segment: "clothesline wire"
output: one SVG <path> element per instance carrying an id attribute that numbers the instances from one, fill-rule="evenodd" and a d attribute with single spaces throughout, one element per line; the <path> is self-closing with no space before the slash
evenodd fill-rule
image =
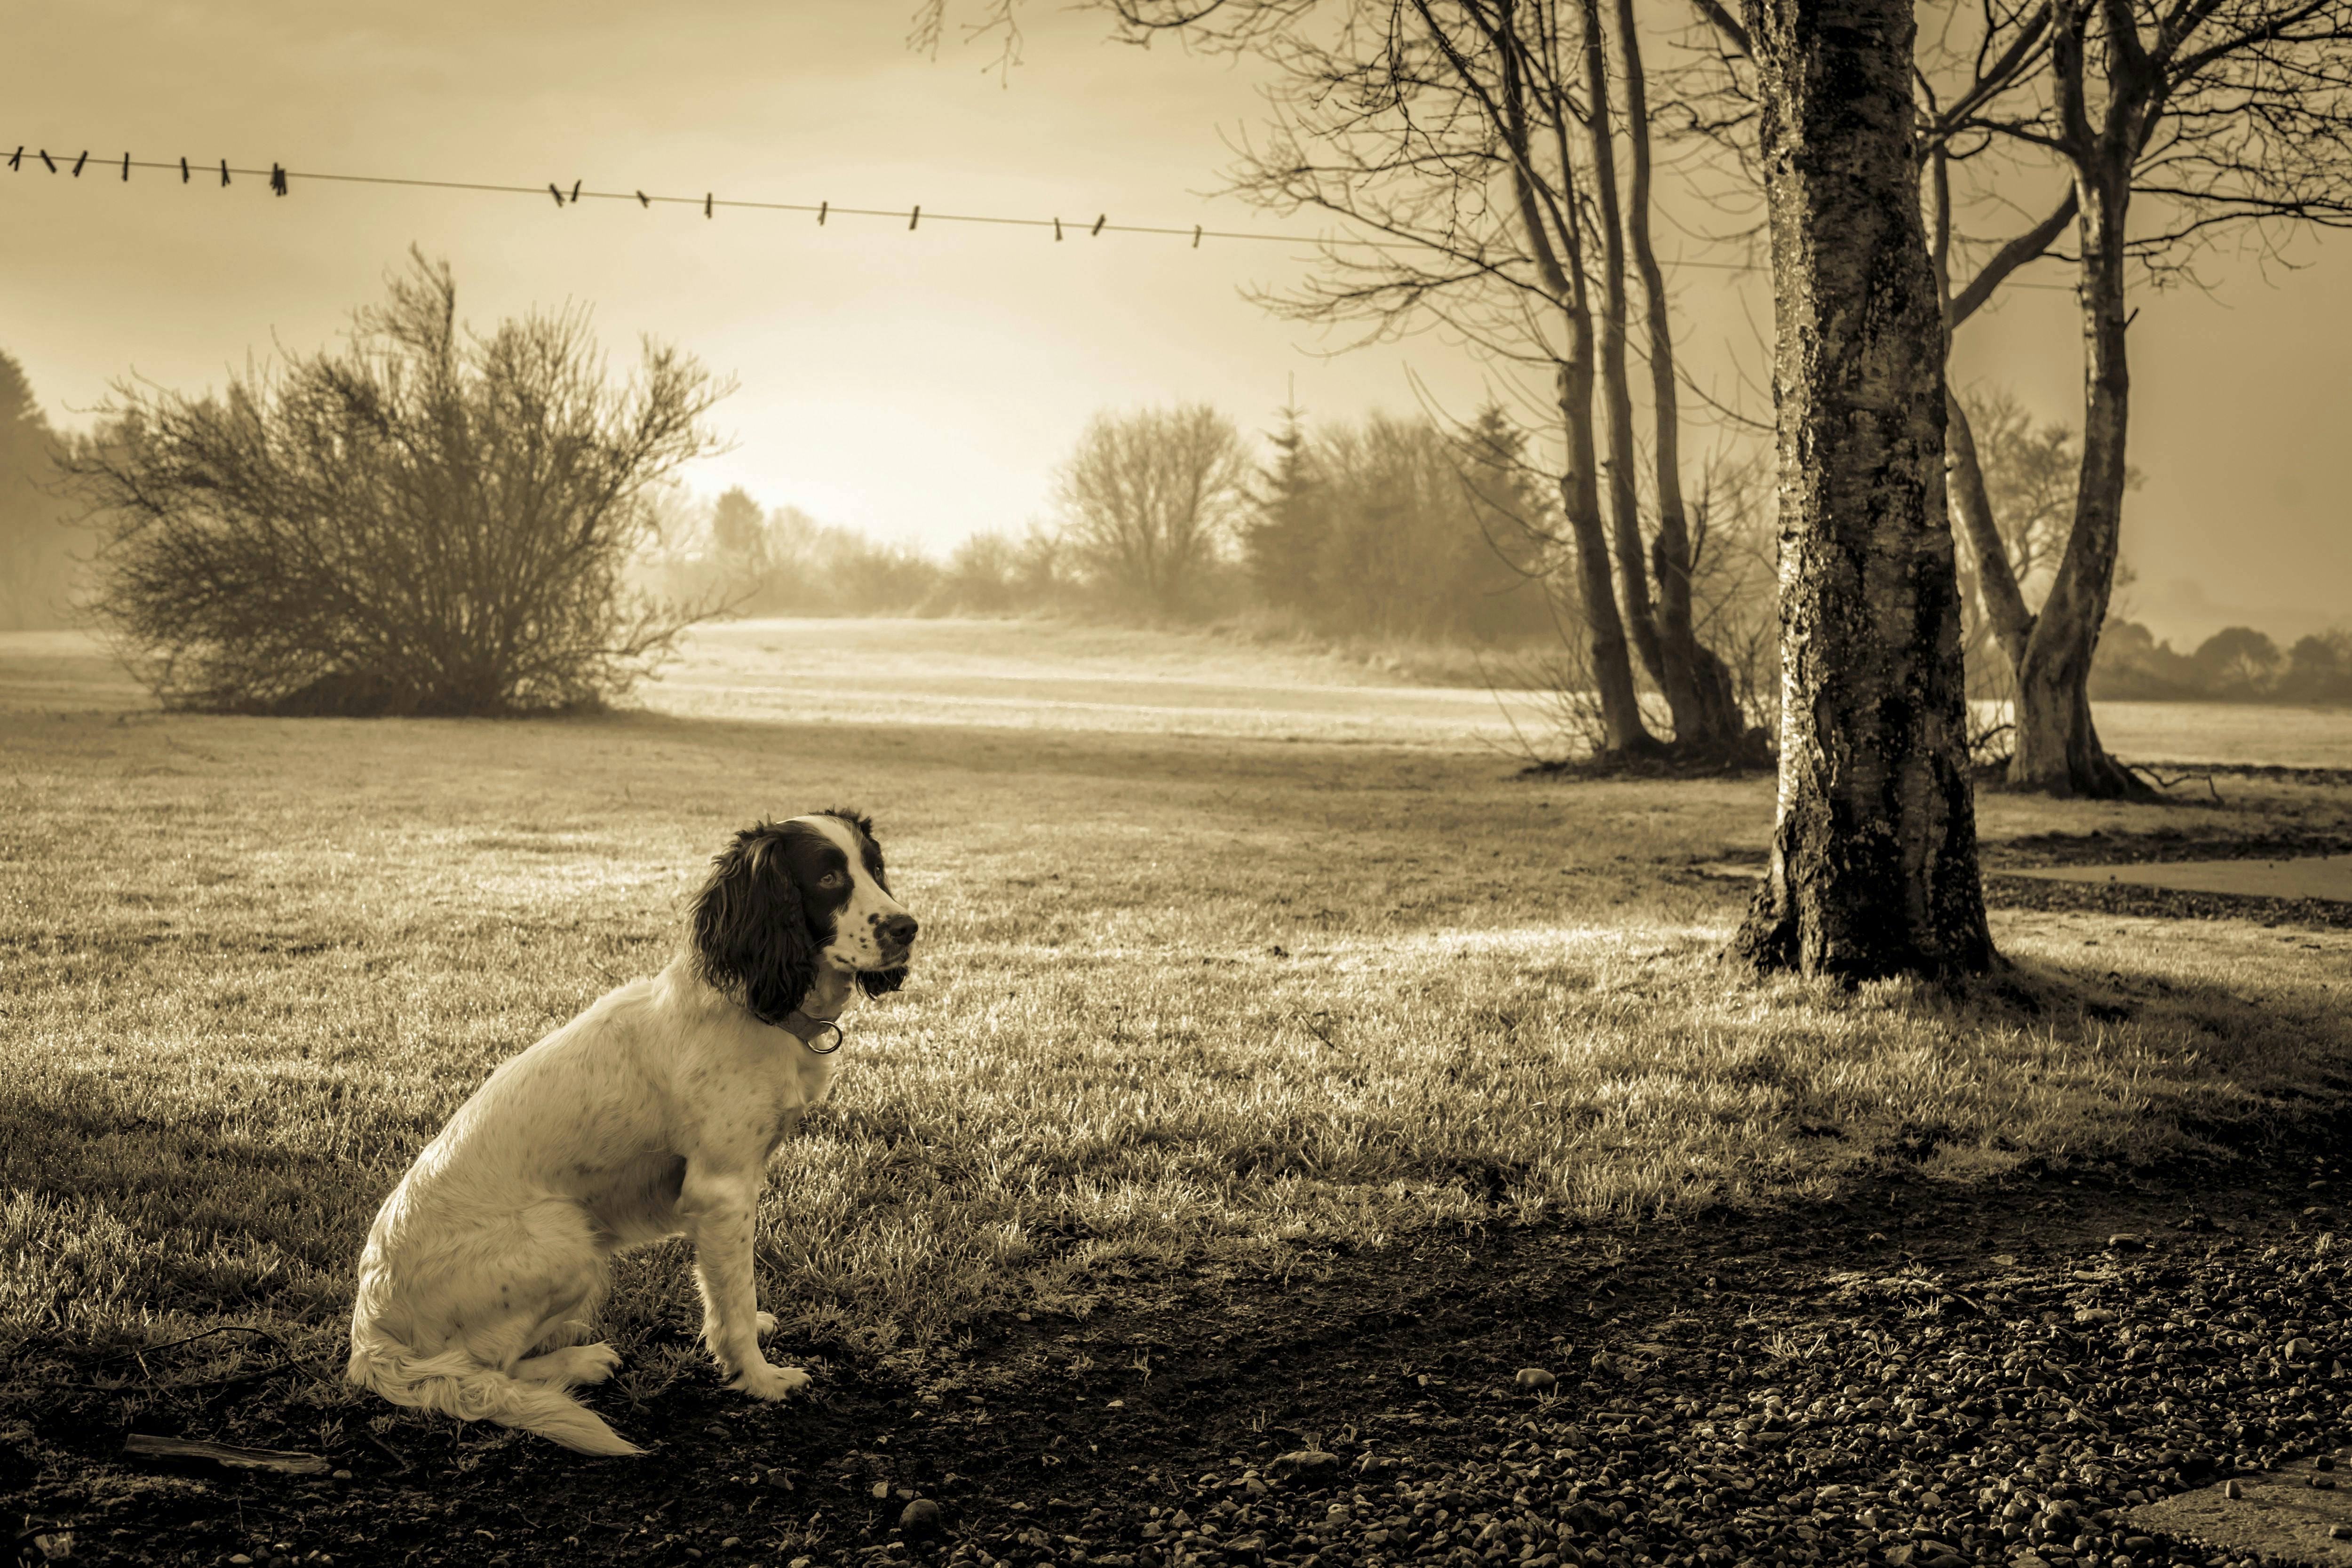
<path id="1" fill-rule="evenodd" d="M 973 224 L 1053 230 L 1059 240 L 1066 227 L 1082 229 L 1092 237 L 1108 233 L 1191 238 L 1196 248 L 1204 238 L 1393 250 L 1427 249 L 1420 241 L 1339 236 L 1308 236 L 1108 222 L 1106 214 L 1092 221 L 977 214 L 927 212 L 918 204 L 907 209 L 842 206 L 824 201 L 814 204 L 719 198 L 711 191 L 700 196 L 649 194 L 640 190 L 614 191 L 588 190 L 578 180 L 567 190 L 555 181 L 540 185 L 288 170 L 274 163 L 267 169 L 177 160 L 140 160 L 127 154 L 100 163 L 100 170 L 120 172 L 125 182 L 133 169 L 180 173 L 183 183 L 192 183 L 196 174 L 217 174 L 223 185 L 236 176 L 267 179 L 276 195 L 288 195 L 293 181 L 553 197 L 559 207 L 591 200 L 701 207 L 708 217 L 719 209 L 812 214 L 824 225 L 831 216 L 906 219 L 911 230 L 922 222 Z M 1769 270 L 1760 264 L 1684 258 L 1667 262 L 1670 267 L 1758 274 Z M 2007 287 L 2071 291 L 2071 284 L 2011 282 Z M 43 148 L 33 153 L 54 174 L 63 166 Z M 91 155 L 86 151 L 76 157 L 70 172 L 79 178 Z M 17 172 L 27 153 L 21 145 L 6 164 Z"/>

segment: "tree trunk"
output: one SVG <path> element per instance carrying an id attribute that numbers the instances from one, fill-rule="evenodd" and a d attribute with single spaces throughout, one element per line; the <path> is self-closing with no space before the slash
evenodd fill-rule
<path id="1" fill-rule="evenodd" d="M 1782 719 L 1778 816 L 1768 879 L 1734 947 L 1758 967 L 1848 979 L 1979 972 L 1998 963 L 1984 915 L 1966 761 L 1966 721 L 1954 553 L 1945 507 L 1942 318 L 1920 218 L 1910 68 L 1914 26 L 1910 0 L 1748 0 L 1747 21 L 1759 73 L 1761 146 L 1769 217 L 1776 302 Z"/>
<path id="2" fill-rule="evenodd" d="M 2154 793 L 2105 752 L 2092 721 L 2087 685 L 2109 605 L 2127 474 L 2126 453 L 2129 391 L 2124 250 L 2131 166 L 2108 166 L 2103 147 L 2092 178 L 2077 177 L 2086 384 L 2082 459 L 2073 525 L 2056 577 L 2018 658 L 2016 744 L 2008 778 L 2011 785 L 2061 795 L 2118 798 Z"/>
<path id="3" fill-rule="evenodd" d="M 1958 399 L 1946 390 L 1948 486 L 1952 507 L 1968 536 L 1984 594 L 1987 620 L 2000 654 L 2015 667 L 2021 663 L 2035 619 L 2029 612 L 1991 509 L 1968 416 Z"/>
<path id="4" fill-rule="evenodd" d="M 2021 660 L 2033 625 L 1990 502 L 1969 416 L 1947 380 L 1945 387 L 1948 501 L 1974 553 L 1990 632 L 2012 668 Z M 1958 316 L 1950 288 L 1951 206 L 1947 153 L 1940 145 L 1931 153 L 1928 221 L 1930 255 L 1937 291 L 1944 352 L 1948 359 Z"/>
<path id="5" fill-rule="evenodd" d="M 1660 749 L 1643 719 L 1633 678 L 1628 641 L 1614 595 L 1608 550 L 1600 513 L 1591 414 L 1593 381 L 1588 325 L 1581 332 L 1571 331 L 1570 358 L 1559 368 L 1558 392 L 1567 445 L 1567 470 L 1559 479 L 1564 515 L 1575 546 L 1580 591 L 1591 664 L 1610 751 L 1621 755 L 1649 755 Z"/>
<path id="6" fill-rule="evenodd" d="M 1607 433 L 1606 471 L 1611 536 L 1614 544 L 1626 626 L 1645 669 L 1664 692 L 1679 740 L 1693 709 L 1693 694 L 1686 668 L 1668 670 L 1650 594 L 1649 569 L 1640 525 L 1633 419 L 1627 363 L 1628 308 L 1624 244 L 1619 203 L 1604 44 L 1597 0 L 1580 0 L 1593 196 L 1601 249 L 1598 371 Z"/>
<path id="7" fill-rule="evenodd" d="M 1693 623 L 1692 562 L 1686 511 L 1679 478 L 1678 400 L 1668 297 L 1651 237 L 1651 167 L 1646 86 L 1633 0 L 1616 0 L 1616 26 L 1624 86 L 1629 170 L 1624 226 L 1643 288 L 1654 424 L 1654 465 L 1658 522 L 1651 552 L 1657 589 L 1656 620 L 1661 668 L 1658 677 L 1674 715 L 1676 746 L 1690 750 L 1718 751 L 1738 742 L 1747 728 L 1727 668 L 1698 641 Z M 1587 26 L 1598 20 L 1588 11 Z"/>
<path id="8" fill-rule="evenodd" d="M 1569 342 L 1559 365 L 1556 393 L 1565 447 L 1565 470 L 1559 479 L 1564 516 L 1575 546 L 1580 595 L 1607 749 L 1619 756 L 1655 754 L 1660 749 L 1643 719 L 1623 623 L 1616 604 L 1600 510 L 1592 413 L 1594 384 L 1593 326 L 1566 131 L 1570 117 L 1555 83 L 1547 120 L 1560 146 L 1557 243 L 1533 174 L 1528 82 L 1520 55 L 1507 47 L 1502 52 L 1502 126 L 1509 153 L 1516 205 L 1524 236 L 1561 316 Z"/>

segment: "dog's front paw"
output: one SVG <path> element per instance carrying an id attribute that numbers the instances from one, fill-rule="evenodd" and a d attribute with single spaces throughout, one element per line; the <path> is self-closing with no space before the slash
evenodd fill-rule
<path id="1" fill-rule="evenodd" d="M 809 1384 L 809 1373 L 797 1367 L 779 1367 L 761 1362 L 742 1369 L 730 1384 L 730 1387 L 762 1400 L 781 1401 Z"/>
<path id="2" fill-rule="evenodd" d="M 778 1321 L 773 1313 L 764 1310 L 756 1312 L 756 1331 L 759 1338 L 763 1341 L 772 1336 L 776 1330 Z"/>

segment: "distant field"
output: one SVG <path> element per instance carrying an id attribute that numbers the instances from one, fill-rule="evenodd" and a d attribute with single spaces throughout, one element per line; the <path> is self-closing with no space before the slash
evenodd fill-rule
<path id="1" fill-rule="evenodd" d="M 717 625 L 694 633 L 684 658 L 634 700 L 650 710 L 683 716 L 800 722 L 850 721 L 1391 744 L 1562 755 L 1570 746 L 1549 723 L 1545 700 L 1537 693 L 1406 684 L 1358 662 L 1183 634 L 1034 622 L 909 620 L 754 620 Z M 2119 756 L 2140 762 L 2352 768 L 2352 710 L 2185 703 L 2102 703 L 2096 712 L 2103 738 Z M 0 634 L 0 703 L 28 708 L 143 705 L 142 692 L 81 633 Z"/>
<path id="2" fill-rule="evenodd" d="M 2117 755 L 2135 762 L 2244 764 L 2297 767 L 2352 768 L 2352 708 L 2316 709 L 2280 705 L 2234 705 L 2202 703 L 2115 702 L 2096 704 L 2094 717 L 2105 745 Z"/>
<path id="3" fill-rule="evenodd" d="M 1545 730 L 1540 700 L 1527 693 L 1391 684 L 1380 672 L 1339 660 L 1176 634 L 1024 622 L 914 620 L 772 621 L 732 622 L 697 632 L 688 659 L 644 693 L 648 707 L 682 715 L 807 721 L 848 720 L 1084 731 L 1126 731 L 1283 741 L 1362 742 L 1446 747 L 1509 746 L 1517 731 L 1549 753 L 1561 747 Z"/>
<path id="4" fill-rule="evenodd" d="M 725 832 L 754 817 L 847 800 L 874 811 L 925 941 L 908 990 L 856 1012 L 836 1101 L 776 1158 L 761 1250 L 765 1292 L 793 1353 L 878 1354 L 948 1336 L 977 1312 L 1116 1301 L 1136 1280 L 1222 1269 L 1431 1226 L 1570 1214 L 1647 1215 L 1822 1190 L 1908 1125 L 1939 1130 L 1929 1175 L 1957 1181 L 2026 1159 L 2161 1158 L 2280 1107 L 2351 1050 L 2346 933 L 2017 911 L 1997 921 L 2027 1003 L 1751 982 L 1715 961 L 1746 891 L 1699 868 L 1764 841 L 1769 782 L 1569 784 L 1524 780 L 1494 751 L 1475 696 L 1384 687 L 1325 666 L 1184 638 L 1014 625 L 755 623 L 714 630 L 639 711 L 560 722 L 272 721 L 158 715 L 78 638 L 0 637 L 0 1360 L 26 1367 L 231 1321 L 268 1326 L 307 1352 L 331 1354 L 367 1218 L 416 1150 L 495 1063 L 672 950 L 681 897 Z M 2346 820 L 2342 791 L 2270 781 L 2229 790 L 2230 806 L 2074 806 L 1988 796 L 1985 832 L 2273 832 Z M 646 1400 L 695 1362 L 691 1290 L 673 1247 L 628 1262 L 610 1317 L 628 1364 L 608 1399 Z"/>

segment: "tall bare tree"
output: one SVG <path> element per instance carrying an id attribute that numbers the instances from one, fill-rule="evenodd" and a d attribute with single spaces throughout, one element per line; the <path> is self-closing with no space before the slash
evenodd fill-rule
<path id="1" fill-rule="evenodd" d="M 2102 748 L 2087 700 L 2088 677 L 2115 581 L 2128 464 L 2130 281 L 2135 263 L 2157 283 L 2182 280 L 2199 249 L 2235 226 L 2268 248 L 2308 226 L 2352 226 L 2352 0 L 1975 0 L 1956 9 L 1957 28 L 1918 59 L 1927 170 L 1921 190 L 1950 334 L 2021 269 L 2072 237 L 2085 353 L 2080 473 L 2057 570 L 2037 610 L 1996 546 L 2001 531 L 1980 479 L 1966 409 L 1949 405 L 1954 518 L 1969 538 L 1995 638 L 2014 667 L 2018 740 L 2009 775 L 2011 784 L 2063 795 L 2118 796 L 2146 790 Z M 2005 205 L 2021 205 L 2019 193 L 2053 175 L 2061 188 L 2041 219 L 1992 247 L 1967 281 L 1958 281 L 1952 168 L 1963 164 L 1997 170 L 1984 182 Z M 1749 53 L 1745 28 L 1715 0 L 1693 0 L 1737 56 Z"/>
<path id="2" fill-rule="evenodd" d="M 1738 739 L 1743 724 L 1722 664 L 1699 643 L 1690 609 L 1691 542 L 1680 488 L 1675 355 L 1664 277 L 1651 243 L 1647 83 L 1626 5 L 1608 16 L 1597 0 L 1106 0 L 1135 35 L 1181 28 L 1193 44 L 1257 51 L 1276 67 L 1271 123 L 1234 170 L 1234 192 L 1275 210 L 1311 209 L 1348 219 L 1352 239 L 1377 234 L 1384 247 L 1333 244 L 1308 285 L 1265 302 L 1295 320 L 1364 323 L 1371 338 L 1439 323 L 1496 358 L 1549 374 L 1561 452 L 1560 511 L 1610 749 L 1632 754 L 1655 749 L 1634 685 L 1635 656 L 1666 696 L 1677 746 L 1711 752 Z M 1629 382 L 1628 243 L 1643 280 L 1653 396 L 1645 431 Z M 1645 540 L 1637 451 L 1646 437 L 1655 456 L 1656 530 Z M 1625 110 L 1612 105 L 1612 58 Z"/>
<path id="3" fill-rule="evenodd" d="M 2018 731 L 2011 783 L 2060 794 L 2121 795 L 2137 786 L 2101 747 L 2089 707 L 2088 679 L 2111 595 L 2127 485 L 2129 265 L 2178 266 L 2184 251 L 2231 225 L 2352 225 L 2352 5 L 2343 0 L 2053 0 L 2046 9 L 2047 67 L 2021 104 L 1998 97 L 1965 117 L 1954 131 L 1981 127 L 2052 153 L 2067 177 L 2077 249 L 2078 296 L 2084 342 L 2084 443 L 2074 517 L 2057 573 L 2038 611 L 2029 613 L 2012 580 L 1988 579 L 1988 597 L 2017 668 Z M 2147 221 L 2132 224 L 2134 195 L 2146 196 Z M 1964 514 L 1973 534 L 1989 522 L 1970 506 Z"/>
<path id="4" fill-rule="evenodd" d="M 1613 35 L 1618 45 L 1629 170 L 1624 222 L 1644 301 L 1645 356 L 1651 381 L 1654 491 L 1656 521 L 1651 560 L 1657 585 L 1656 639 L 1661 654 L 1651 673 L 1666 690 L 1679 733 L 1685 721 L 1708 737 L 1736 735 L 1745 724 L 1730 668 L 1697 634 L 1692 588 L 1697 556 L 1683 489 L 1677 365 L 1668 291 L 1652 237 L 1652 118 L 1634 0 L 1616 0 Z M 1598 34 L 1597 19 L 1587 29 Z"/>
<path id="5" fill-rule="evenodd" d="M 1920 169 L 1911 81 L 1912 0 L 1749 0 L 1744 30 L 1756 63 L 1775 295 L 1782 702 L 1780 800 L 1768 879 L 1735 943 L 1759 967 L 1848 978 L 1979 972 L 1996 961 L 1982 903 L 1967 761 L 1959 601 L 1944 500 L 1943 321 L 1916 199 Z"/>

